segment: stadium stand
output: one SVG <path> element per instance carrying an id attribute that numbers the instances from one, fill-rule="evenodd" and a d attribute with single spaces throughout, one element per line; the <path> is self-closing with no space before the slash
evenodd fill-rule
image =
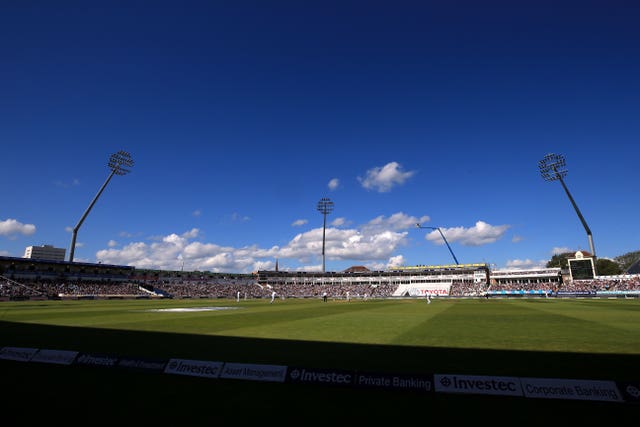
<path id="1" fill-rule="evenodd" d="M 326 293 L 329 299 L 415 298 L 435 295 L 450 298 L 504 297 L 595 296 L 618 297 L 640 297 L 640 274 L 596 277 L 592 280 L 564 280 L 559 268 L 524 270 L 490 270 L 486 264 L 399 267 L 383 271 L 370 271 L 366 267 L 356 266 L 341 272 L 300 272 L 260 271 L 253 274 L 225 274 L 221 273 L 148 270 L 137 270 L 133 267 L 80 263 L 67 263 L 55 261 L 38 261 L 0 256 L 0 300 L 59 299 L 172 298 L 200 298 L 255 299 L 270 298 L 273 291 L 281 298 L 321 298 Z"/>

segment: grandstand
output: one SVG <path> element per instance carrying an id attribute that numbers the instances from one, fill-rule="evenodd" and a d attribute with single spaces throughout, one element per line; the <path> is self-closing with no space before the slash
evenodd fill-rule
<path id="1" fill-rule="evenodd" d="M 558 290 L 563 282 L 562 273 L 561 268 L 554 268 L 493 270 L 490 275 L 489 287 L 486 292 L 490 295 L 509 295 L 513 296 L 530 295 L 548 295 Z"/>
<path id="2" fill-rule="evenodd" d="M 0 274 L 14 280 L 44 280 L 48 279 L 55 280 L 64 279 L 107 281 L 123 281 L 130 280 L 131 276 L 136 268 L 132 266 L 110 265 L 111 264 L 74 262 L 50 260 L 42 260 L 26 258 L 0 256 Z"/>
<path id="3" fill-rule="evenodd" d="M 483 295 L 489 279 L 489 265 L 482 263 L 469 264 L 427 265 L 396 267 L 390 273 L 399 273 L 410 280 L 404 280 L 396 290 L 393 296 L 418 297 L 427 295 L 448 296 L 457 296 L 470 297 Z"/>
<path id="4" fill-rule="evenodd" d="M 416 298 L 428 296 L 451 298 L 504 297 L 640 297 L 640 275 L 599 276 L 591 280 L 568 280 L 567 275 L 559 268 L 493 270 L 485 263 L 465 264 L 402 266 L 374 272 L 361 265 L 337 272 L 283 271 L 260 271 L 248 274 L 138 269 L 128 266 L 0 257 L 0 300 L 49 299 L 181 298 L 205 298 L 252 299 L 269 298 L 274 290 L 280 298 L 321 298 L 324 293 L 331 299 L 364 298 Z"/>
<path id="5" fill-rule="evenodd" d="M 371 295 L 380 294 L 379 289 L 391 289 L 389 296 L 398 297 L 418 297 L 428 295 L 448 296 L 452 295 L 465 296 L 476 296 L 482 294 L 486 286 L 489 275 L 489 269 L 487 264 L 456 264 L 452 265 L 431 265 L 399 267 L 381 271 L 371 271 L 365 268 L 351 268 L 341 272 L 298 272 L 258 271 L 258 285 L 283 288 L 288 286 L 299 287 L 310 290 L 310 296 L 319 295 L 318 288 L 327 287 L 329 291 L 336 288 L 348 288 L 356 290 L 358 294 L 366 294 Z"/>

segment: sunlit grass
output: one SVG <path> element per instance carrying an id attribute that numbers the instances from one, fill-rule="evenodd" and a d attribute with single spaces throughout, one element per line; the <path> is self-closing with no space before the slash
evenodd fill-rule
<path id="1" fill-rule="evenodd" d="M 269 304 L 269 300 L 112 300 L 19 302 L 0 303 L 0 320 L 23 323 L 123 330 L 306 341 L 434 347 L 630 354 L 640 354 L 640 300 L 454 300 L 436 299 L 431 305 L 422 300 L 329 301 L 288 299 Z M 227 307 L 231 309 L 185 312 L 161 311 L 173 308 L 204 308 Z"/>

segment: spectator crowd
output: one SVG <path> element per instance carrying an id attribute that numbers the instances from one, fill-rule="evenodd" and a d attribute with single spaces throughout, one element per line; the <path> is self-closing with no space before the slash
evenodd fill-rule
<path id="1" fill-rule="evenodd" d="M 51 280 L 23 280 L 19 282 L 0 276 L 0 299 L 5 300 L 46 298 L 50 299 L 63 298 L 160 298 L 164 297 L 179 298 L 214 298 L 243 299 L 270 298 L 275 291 L 277 298 L 321 298 L 325 293 L 329 299 L 352 299 L 391 298 L 398 285 L 386 284 L 373 285 L 353 283 L 337 284 L 291 284 L 261 285 L 253 278 L 223 278 L 204 280 L 165 281 L 161 280 L 149 281 Z M 449 296 L 456 297 L 483 296 L 489 291 L 540 291 L 552 295 L 560 291 L 567 293 L 588 293 L 608 291 L 631 292 L 640 292 L 640 276 L 631 276 L 623 279 L 607 280 L 600 279 L 575 281 L 562 284 L 552 283 L 503 283 L 487 286 L 485 282 L 475 283 L 454 281 L 450 289 Z"/>

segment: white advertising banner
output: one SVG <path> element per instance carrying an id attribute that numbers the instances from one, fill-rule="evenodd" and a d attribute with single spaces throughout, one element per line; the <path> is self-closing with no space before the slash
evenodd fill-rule
<path id="1" fill-rule="evenodd" d="M 521 378 L 521 382 L 525 397 L 536 398 L 585 400 L 598 401 L 620 402 L 624 401 L 614 381 L 593 380 L 558 379 L 548 378 Z"/>
<path id="2" fill-rule="evenodd" d="M 404 288 L 403 294 L 407 293 L 412 297 L 426 297 L 426 295 L 435 296 L 448 296 L 450 291 L 451 285 L 450 283 L 432 283 L 428 284 L 418 284 L 402 285 Z"/>
<path id="3" fill-rule="evenodd" d="M 12 347 L 3 347 L 0 351 L 0 359 L 19 361 L 28 362 L 37 353 L 38 349 L 34 348 Z"/>
<path id="4" fill-rule="evenodd" d="M 280 365 L 245 364 L 243 363 L 225 363 L 219 378 L 261 381 L 284 382 L 286 375 L 287 367 Z"/>
<path id="5" fill-rule="evenodd" d="M 224 362 L 214 361 L 191 360 L 185 359 L 170 359 L 167 364 L 164 372 L 168 374 L 172 374 L 192 376 L 212 378 L 218 378 Z"/>
<path id="6" fill-rule="evenodd" d="M 434 383 L 436 392 L 476 394 L 497 395 L 522 396 L 522 390 L 519 378 L 511 377 L 487 376 L 457 375 L 444 375 L 436 374 L 434 377 Z"/>
<path id="7" fill-rule="evenodd" d="M 40 349 L 31 359 L 32 362 L 49 363 L 53 364 L 70 365 L 76 358 L 79 352 L 75 351 L 59 350 L 49 349 Z"/>

